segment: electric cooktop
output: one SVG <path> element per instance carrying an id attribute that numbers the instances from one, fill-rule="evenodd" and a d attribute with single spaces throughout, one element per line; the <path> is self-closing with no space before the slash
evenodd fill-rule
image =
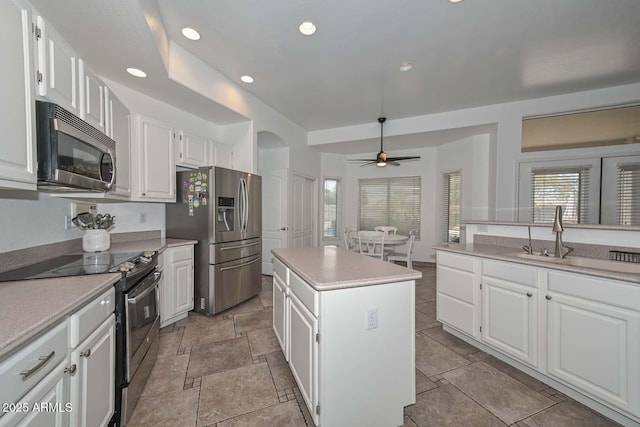
<path id="1" fill-rule="evenodd" d="M 144 258 L 143 252 L 127 252 L 121 253 L 97 252 L 72 255 L 65 255 L 16 269 L 0 273 L 0 282 L 37 279 L 107 273 L 111 272 L 126 271 L 134 265 L 137 260 Z"/>

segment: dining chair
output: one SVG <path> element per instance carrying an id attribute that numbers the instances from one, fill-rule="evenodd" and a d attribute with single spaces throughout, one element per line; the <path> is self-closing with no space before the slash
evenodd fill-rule
<path id="1" fill-rule="evenodd" d="M 389 262 L 400 261 L 406 261 L 408 269 L 412 269 L 412 254 L 415 240 L 418 229 L 412 229 L 409 234 L 409 240 L 408 244 L 407 253 L 396 253 L 388 256 L 387 259 Z"/>
<path id="2" fill-rule="evenodd" d="M 383 261 L 389 255 L 389 251 L 384 249 L 384 241 L 385 233 L 378 231 L 360 231 L 357 233 L 358 239 L 358 246 L 360 254 L 373 257 L 379 258 Z"/>
<path id="3" fill-rule="evenodd" d="M 398 229 L 397 227 L 393 226 L 377 226 L 373 229 L 376 231 L 381 231 L 385 233 L 386 234 L 391 234 L 395 235 L 397 233 Z"/>
<path id="4" fill-rule="evenodd" d="M 346 250 L 350 250 L 354 251 L 356 250 L 355 243 L 353 239 L 355 231 L 353 228 L 348 228 L 348 227 L 343 230 L 344 247 Z"/>

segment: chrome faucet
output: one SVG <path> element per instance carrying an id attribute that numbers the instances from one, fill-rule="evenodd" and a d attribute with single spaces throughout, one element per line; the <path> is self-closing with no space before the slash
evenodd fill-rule
<path id="1" fill-rule="evenodd" d="M 562 206 L 558 205 L 556 208 L 555 217 L 553 225 L 552 232 L 556 233 L 555 250 L 554 257 L 559 258 L 565 258 L 567 254 L 568 254 L 574 250 L 574 248 L 565 246 L 562 241 L 562 234 L 564 230 L 562 223 Z"/>
<path id="2" fill-rule="evenodd" d="M 531 228 L 532 227 L 528 226 L 528 245 L 524 245 L 522 249 L 530 255 L 534 254 L 533 253 L 533 249 L 531 239 Z"/>

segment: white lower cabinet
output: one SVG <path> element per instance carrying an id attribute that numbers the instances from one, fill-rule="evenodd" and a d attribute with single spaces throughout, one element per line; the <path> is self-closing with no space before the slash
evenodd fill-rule
<path id="1" fill-rule="evenodd" d="M 274 329 L 304 401 L 316 426 L 382 426 L 403 425 L 403 407 L 415 403 L 415 341 L 413 311 L 405 308 L 415 306 L 415 281 L 410 281 L 324 291 L 318 291 L 274 258 Z M 369 328 L 367 322 L 368 312 L 374 312 L 378 320 L 377 326 Z"/>
<path id="2" fill-rule="evenodd" d="M 538 312 L 537 269 L 501 262 L 482 260 L 482 301 L 481 306 L 482 318 L 481 337 L 482 341 L 527 364 L 537 367 L 538 339 Z"/>
<path id="3" fill-rule="evenodd" d="M 70 403 L 74 409 L 70 414 L 70 426 L 78 427 L 89 426 L 104 427 L 108 424 L 114 412 L 115 380 L 115 316 L 111 315 L 107 320 L 75 349 L 71 353 L 71 366 L 77 366 L 77 371 L 70 381 Z"/>
<path id="4" fill-rule="evenodd" d="M 189 311 L 194 308 L 194 245 L 186 245 L 166 249 L 163 254 L 163 274 L 160 287 L 161 303 L 161 328 L 181 319 L 187 317 Z"/>
<path id="5" fill-rule="evenodd" d="M 545 294 L 547 309 L 547 373 L 561 382 L 575 386 L 598 398 L 632 414 L 640 416 L 640 288 L 617 281 L 593 278 L 580 275 L 549 271 L 548 290 Z"/>
<path id="6" fill-rule="evenodd" d="M 501 353 L 538 371 L 544 377 L 565 385 L 598 403 L 607 406 L 624 417 L 617 420 L 628 426 L 640 421 L 640 285 L 588 275 L 555 270 L 438 251 L 438 284 L 452 277 L 459 278 L 448 285 L 460 288 L 444 295 L 467 292 L 471 262 L 473 258 L 482 263 L 482 271 L 474 273 L 482 283 L 482 297 L 476 304 L 482 314 L 481 335 L 472 339 Z M 459 307 L 448 304 L 448 300 L 442 297 L 438 288 L 438 318 L 452 330 L 466 332 L 459 324 Z M 451 260 L 460 261 L 460 270 L 456 270 L 452 265 Z M 439 265 L 442 258 L 446 265 Z M 448 274 L 451 268 L 456 274 Z"/>
<path id="7" fill-rule="evenodd" d="M 113 415 L 115 399 L 115 316 L 113 312 L 115 301 L 115 290 L 111 288 L 92 301 L 0 364 L 0 402 L 3 406 L 0 415 L 0 427 L 27 426 L 34 427 L 107 426 Z"/>

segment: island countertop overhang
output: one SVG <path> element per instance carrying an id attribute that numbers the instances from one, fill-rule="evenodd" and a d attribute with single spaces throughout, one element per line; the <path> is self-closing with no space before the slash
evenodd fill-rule
<path id="1" fill-rule="evenodd" d="M 420 279 L 422 275 L 421 271 L 412 270 L 402 266 L 382 261 L 353 252 L 334 247 L 315 247 L 311 248 L 291 248 L 271 249 L 272 254 L 315 289 L 319 291 L 324 291 L 397 282 Z"/>

